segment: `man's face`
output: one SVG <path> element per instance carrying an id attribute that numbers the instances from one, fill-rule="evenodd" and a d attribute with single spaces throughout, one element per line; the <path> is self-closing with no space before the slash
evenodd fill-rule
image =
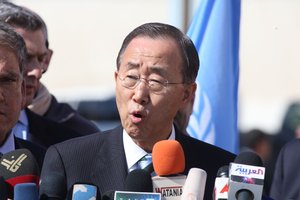
<path id="1" fill-rule="evenodd" d="M 7 133 L 9 132 L 16 123 L 18 119 L 20 111 L 22 107 L 23 100 L 23 94 L 25 94 L 24 87 L 18 61 L 16 56 L 10 49 L 0 46 L 0 142 L 3 142 Z"/>
<path id="2" fill-rule="evenodd" d="M 42 76 L 43 72 L 45 72 L 47 69 L 49 63 L 48 60 L 49 52 L 45 44 L 45 37 L 42 31 L 43 30 L 32 31 L 28 31 L 20 28 L 16 28 L 15 31 L 21 35 L 25 41 L 28 55 L 27 57 L 28 61 L 26 66 L 25 69 L 25 74 L 26 96 L 26 105 L 29 105 L 32 101 L 39 87 L 39 81 Z"/>
<path id="3" fill-rule="evenodd" d="M 154 39 L 147 37 L 138 37 L 131 41 L 121 57 L 121 62 L 119 71 L 115 73 L 116 89 L 116 100 L 122 124 L 127 132 L 135 142 L 143 148 L 151 150 L 153 145 L 158 141 L 163 139 L 167 139 L 171 131 L 173 119 L 178 109 L 185 105 L 189 92 L 188 86 L 184 84 L 171 84 L 164 88 L 164 92 L 160 94 L 153 93 L 149 88 L 146 81 L 142 80 L 134 89 L 130 89 L 123 86 L 120 78 L 127 76 L 139 77 L 144 79 L 151 80 L 167 81 L 170 83 L 182 83 L 181 67 L 182 63 L 181 55 L 175 42 L 171 39 L 160 38 Z"/>

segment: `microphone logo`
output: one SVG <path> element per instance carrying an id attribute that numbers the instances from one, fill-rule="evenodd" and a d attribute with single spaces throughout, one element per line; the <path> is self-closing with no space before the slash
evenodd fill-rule
<path id="1" fill-rule="evenodd" d="M 24 154 L 22 154 L 18 157 L 15 159 L 15 156 L 12 156 L 11 159 L 12 160 L 4 159 L 1 161 L 1 165 L 5 166 L 7 170 L 14 173 L 21 167 L 22 163 L 27 157 L 27 155 L 23 153 Z"/>
<path id="2" fill-rule="evenodd" d="M 220 193 L 227 193 L 228 191 L 228 184 L 227 184 L 221 189 Z"/>

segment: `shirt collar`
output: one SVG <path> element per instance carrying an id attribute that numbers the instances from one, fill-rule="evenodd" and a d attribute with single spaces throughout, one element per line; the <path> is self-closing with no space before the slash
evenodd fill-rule
<path id="1" fill-rule="evenodd" d="M 128 169 L 128 170 L 138 161 L 144 156 L 148 153 L 145 151 L 140 147 L 136 144 L 134 142 L 128 134 L 124 128 L 123 131 L 123 141 L 126 158 Z M 173 124 L 172 127 L 172 131 L 168 139 L 169 140 L 175 140 L 175 129 Z"/>
<path id="2" fill-rule="evenodd" d="M 24 109 L 22 110 L 21 111 L 19 117 L 19 122 L 20 122 L 27 127 L 28 127 L 28 118 Z"/>
<path id="3" fill-rule="evenodd" d="M 9 135 L 6 139 L 5 143 L 1 146 L 0 147 L 0 152 L 3 154 L 7 153 L 11 151 L 15 150 L 15 145 L 14 134 L 13 136 L 12 131 L 10 131 Z"/>

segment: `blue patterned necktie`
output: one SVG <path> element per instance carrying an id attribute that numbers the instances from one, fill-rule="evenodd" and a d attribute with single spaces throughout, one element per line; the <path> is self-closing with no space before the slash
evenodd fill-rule
<path id="1" fill-rule="evenodd" d="M 137 163 L 138 166 L 137 169 L 144 169 L 152 163 L 152 155 L 150 154 L 146 154 L 145 156 L 140 159 Z"/>
<path id="2" fill-rule="evenodd" d="M 132 171 L 138 169 L 144 169 L 152 163 L 152 156 L 151 154 L 147 154 L 144 156 L 131 167 L 130 171 Z"/>

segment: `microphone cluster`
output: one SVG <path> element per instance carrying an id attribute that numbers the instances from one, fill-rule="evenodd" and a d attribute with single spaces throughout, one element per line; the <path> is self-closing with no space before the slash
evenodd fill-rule
<path id="1" fill-rule="evenodd" d="M 4 154 L 0 160 L 0 200 L 14 199 L 15 200 L 96 200 L 144 199 L 159 200 L 203 200 L 204 196 L 207 174 L 203 169 L 197 168 L 191 168 L 186 176 L 183 174 L 185 167 L 185 159 L 184 152 L 179 142 L 172 140 L 162 140 L 155 144 L 152 152 L 153 168 L 148 168 L 145 170 L 138 169 L 129 173 L 126 179 L 125 184 L 124 191 L 107 191 L 101 196 L 98 187 L 90 183 L 75 183 L 67 192 L 65 188 L 66 182 L 64 175 L 58 172 L 54 172 L 39 183 L 39 171 L 37 163 L 30 151 L 24 149 L 20 149 Z M 266 199 L 263 195 L 263 185 L 265 173 L 265 169 L 259 156 L 252 152 L 243 152 L 237 156 L 235 160 L 227 166 L 222 166 L 217 172 L 213 194 L 213 200 L 255 200 Z M 45 186 L 39 191 L 39 184 Z M 155 176 L 150 176 L 154 169 Z"/>

